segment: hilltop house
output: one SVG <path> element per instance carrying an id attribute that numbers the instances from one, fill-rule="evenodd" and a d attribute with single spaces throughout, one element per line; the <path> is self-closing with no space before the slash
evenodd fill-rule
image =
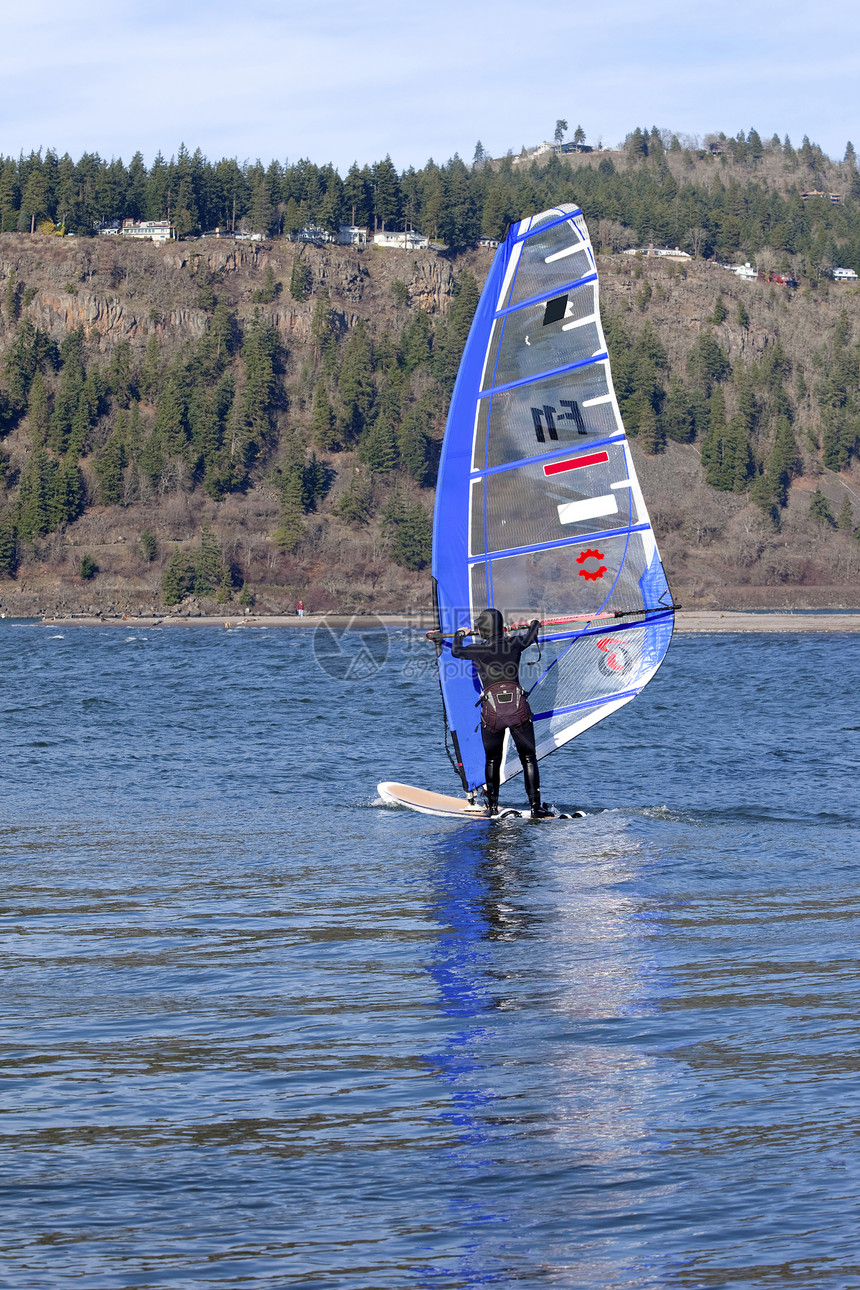
<path id="1" fill-rule="evenodd" d="M 98 231 L 100 236 L 112 235 L 153 241 L 159 243 L 175 239 L 175 231 L 170 221 L 136 221 L 127 219 L 121 222 L 117 221 L 112 221 L 99 227 Z"/>
<path id="2" fill-rule="evenodd" d="M 832 274 L 833 279 L 837 281 L 854 281 L 858 280 L 858 274 L 852 269 L 838 267 L 833 269 Z"/>
<path id="3" fill-rule="evenodd" d="M 365 245 L 367 242 L 367 229 L 365 228 L 353 225 L 340 225 L 338 230 L 337 239 L 338 244 L 345 245 Z"/>
<path id="4" fill-rule="evenodd" d="M 410 250 L 425 249 L 429 247 L 429 239 L 415 230 L 406 230 L 399 232 L 390 231 L 383 229 L 373 233 L 373 243 L 378 246 L 393 249 L 401 249 Z"/>

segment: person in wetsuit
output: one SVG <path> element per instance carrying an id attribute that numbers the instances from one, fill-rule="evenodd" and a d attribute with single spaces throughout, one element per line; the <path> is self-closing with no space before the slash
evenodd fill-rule
<path id="1" fill-rule="evenodd" d="M 465 630 L 456 631 L 452 646 L 452 657 L 471 660 L 476 666 L 483 690 L 493 683 L 503 681 L 519 684 L 519 660 L 524 650 L 534 643 L 538 635 L 540 624 L 538 619 L 532 621 L 525 632 L 505 636 L 502 614 L 497 609 L 486 608 L 477 616 L 476 627 L 482 639 L 481 644 L 463 645 L 463 637 L 468 634 Z M 552 814 L 541 804 L 539 775 L 533 721 L 529 719 L 523 723 L 509 728 L 521 761 L 532 818 L 544 818 Z M 481 731 L 486 758 L 485 767 L 488 813 L 494 815 L 497 811 L 505 730 L 489 730 L 482 718 Z"/>

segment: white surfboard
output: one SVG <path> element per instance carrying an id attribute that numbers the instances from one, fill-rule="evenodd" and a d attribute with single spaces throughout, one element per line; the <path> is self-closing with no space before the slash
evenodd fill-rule
<path id="1" fill-rule="evenodd" d="M 449 818 L 480 820 L 507 818 L 530 818 L 530 811 L 502 807 L 496 816 L 489 817 L 484 806 L 478 804 L 472 805 L 467 800 L 395 782 L 382 782 L 377 785 L 380 796 L 387 804 L 401 806 L 423 813 Z M 577 811 L 574 816 L 558 813 L 546 818 L 557 818 L 568 819 L 585 814 Z"/>
<path id="2" fill-rule="evenodd" d="M 383 782 L 377 785 L 379 794 L 386 803 L 405 807 L 423 813 L 452 818 L 469 819 L 488 819 L 485 806 L 470 804 L 467 800 L 395 782 Z"/>

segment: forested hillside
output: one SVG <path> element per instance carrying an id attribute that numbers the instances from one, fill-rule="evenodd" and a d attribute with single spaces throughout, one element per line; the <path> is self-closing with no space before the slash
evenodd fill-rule
<path id="1" fill-rule="evenodd" d="M 604 317 L 619 397 L 677 598 L 708 605 L 853 604 L 860 600 L 860 327 L 857 288 L 824 277 L 834 262 L 860 269 L 860 190 L 852 150 L 835 166 L 815 146 L 747 137 L 724 142 L 721 157 L 651 132 L 633 131 L 623 152 L 542 159 L 459 160 L 398 175 L 388 161 L 340 177 L 331 167 L 215 164 L 183 151 L 167 165 L 37 156 L 0 164 L 0 430 L 0 606 L 3 612 L 193 612 L 215 604 L 281 610 L 301 597 L 313 608 L 401 609 L 426 603 L 433 486 L 447 404 L 468 327 L 493 252 L 473 248 L 479 234 L 499 235 L 508 220 L 568 199 L 581 203 L 599 249 Z M 301 245 L 282 235 L 312 219 L 331 227 L 354 216 L 357 222 L 411 223 L 446 241 L 446 253 Z M 96 219 L 169 216 L 186 235 L 167 247 L 88 236 Z M 743 256 L 766 270 L 790 269 L 800 287 L 739 281 L 715 262 Z M 236 222 L 268 232 L 262 245 L 197 239 L 200 227 Z M 697 258 L 683 264 L 617 254 L 625 246 L 650 242 L 686 246 Z M 802 199 L 812 187 L 841 197 Z"/>

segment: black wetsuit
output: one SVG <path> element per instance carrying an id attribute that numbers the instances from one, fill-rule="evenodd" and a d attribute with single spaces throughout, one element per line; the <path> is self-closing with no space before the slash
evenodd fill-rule
<path id="1" fill-rule="evenodd" d="M 497 634 L 473 645 L 464 646 L 460 633 L 456 634 L 452 646 L 452 656 L 474 661 L 483 689 L 495 681 L 518 682 L 520 657 L 524 650 L 534 643 L 539 633 L 539 623 L 535 619 L 524 632 L 509 635 Z M 530 804 L 534 808 L 540 805 L 540 790 L 533 721 L 509 729 L 522 763 L 525 785 Z M 487 794 L 491 810 L 497 806 L 505 731 L 491 731 L 481 722 L 481 733 L 486 756 L 485 767 Z M 501 614 L 497 624 L 501 628 Z"/>

